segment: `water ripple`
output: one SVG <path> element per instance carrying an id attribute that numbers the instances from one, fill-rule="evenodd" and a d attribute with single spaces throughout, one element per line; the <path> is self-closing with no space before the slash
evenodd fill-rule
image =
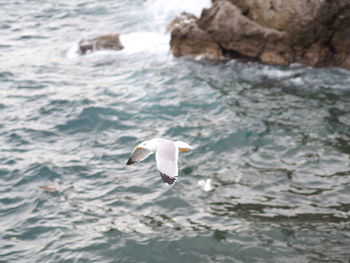
<path id="1" fill-rule="evenodd" d="M 3 37 L 0 59 L 4 61 L 0 76 L 3 91 L 0 95 L 0 143 L 2 151 L 0 158 L 0 258 L 5 262 L 283 262 L 337 262 L 347 262 L 350 257 L 348 252 L 350 213 L 349 197 L 350 111 L 349 72 L 341 69 L 314 69 L 296 65 L 289 67 L 268 66 L 236 61 L 217 63 L 171 57 L 168 48 L 169 35 L 165 34 L 163 28 L 180 9 L 199 11 L 198 1 L 174 5 L 162 0 L 148 1 L 83 1 L 46 3 L 21 0 L 0 5 L 5 11 L 0 31 Z M 179 180 L 171 189 L 163 184 L 157 172 L 154 156 L 135 166 L 125 166 L 129 153 L 139 142 L 153 137 L 164 137 L 183 140 L 194 146 L 194 151 L 179 155 Z M 79 39 L 115 32 L 120 33 L 128 45 L 124 51 L 102 51 L 83 56 L 76 55 Z M 39 186 L 52 184 L 55 179 L 61 179 L 59 193 L 45 193 Z M 198 182 L 210 180 L 210 191 L 204 191 Z"/>

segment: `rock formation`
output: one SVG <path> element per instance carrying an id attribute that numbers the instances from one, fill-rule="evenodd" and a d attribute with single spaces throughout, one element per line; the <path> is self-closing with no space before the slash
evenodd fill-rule
<path id="1" fill-rule="evenodd" d="M 79 54 L 83 55 L 89 52 L 106 49 L 109 50 L 120 50 L 124 48 L 121 43 L 119 39 L 119 34 L 108 34 L 106 35 L 102 35 L 98 37 L 90 39 L 82 39 L 79 43 Z"/>
<path id="2" fill-rule="evenodd" d="M 170 44 L 172 52 L 175 56 L 202 56 L 207 57 L 211 59 L 220 59 L 222 56 L 222 52 L 220 47 L 218 43 L 212 38 L 210 34 L 199 27 L 197 23 L 198 18 L 193 15 L 187 13 L 183 13 L 168 25 L 168 30 L 171 30 L 171 40 Z"/>
<path id="3" fill-rule="evenodd" d="M 243 58 L 270 64 L 288 65 L 292 63 L 301 63 L 307 65 L 319 67 L 326 66 L 336 66 L 350 69 L 350 1 L 346 0 L 243 0 L 214 0 L 212 8 L 204 9 L 199 19 L 189 15 L 179 17 L 172 23 L 171 42 L 171 49 L 175 56 L 195 56 L 203 54 L 215 59 L 221 58 L 222 54 L 232 58 Z"/>

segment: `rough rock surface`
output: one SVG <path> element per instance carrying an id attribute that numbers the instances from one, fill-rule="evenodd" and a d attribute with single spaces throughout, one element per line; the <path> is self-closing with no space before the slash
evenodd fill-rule
<path id="1" fill-rule="evenodd" d="M 196 31 L 201 30 L 203 36 L 206 33 L 210 35 L 210 46 L 214 46 L 215 42 L 220 48 L 222 53 L 232 57 L 245 58 L 270 64 L 288 65 L 292 63 L 301 63 L 307 65 L 319 67 L 326 66 L 336 66 L 350 69 L 350 0 L 344 0 L 235 0 L 214 0 L 212 7 L 208 9 L 204 9 L 200 18 L 192 21 L 192 28 L 196 28 Z M 187 43 L 198 38 L 191 30 L 187 30 L 185 41 L 177 36 L 176 49 L 182 49 L 182 41 Z M 202 41 L 197 50 L 205 50 L 206 41 Z M 174 55 L 186 55 L 186 49 L 180 54 L 178 53 Z M 172 38 L 174 30 L 183 30 L 177 28 L 172 30 Z M 195 52 L 191 50 L 190 55 Z"/>
<path id="2" fill-rule="evenodd" d="M 79 43 L 79 54 L 83 55 L 89 52 L 106 49 L 109 50 L 120 50 L 124 48 L 121 43 L 119 39 L 119 34 L 108 34 L 106 35 L 102 35 L 98 37 L 90 39 L 82 39 Z"/>
<path id="3" fill-rule="evenodd" d="M 171 31 L 171 39 L 170 44 L 172 53 L 176 56 L 189 56 L 194 57 L 201 56 L 206 57 L 212 59 L 220 59 L 222 55 L 221 49 L 218 43 L 205 31 L 200 28 L 197 23 L 198 18 L 193 15 L 187 13 L 183 13 L 170 23 L 167 28 Z"/>
<path id="4" fill-rule="evenodd" d="M 222 48 L 228 51 L 234 51 L 245 57 L 256 58 L 262 55 L 262 53 L 267 53 L 263 56 L 267 57 L 268 63 L 287 64 L 286 58 L 282 57 L 280 53 L 283 49 L 282 43 L 285 37 L 285 33 L 271 28 L 264 27 L 244 16 L 239 8 L 227 1 L 221 1 L 214 4 L 212 8 L 204 10 L 200 19 L 198 22 L 200 28 L 204 29 L 220 44 Z"/>

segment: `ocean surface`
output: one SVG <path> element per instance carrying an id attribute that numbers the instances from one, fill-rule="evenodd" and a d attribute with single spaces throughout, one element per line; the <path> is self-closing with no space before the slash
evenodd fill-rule
<path id="1" fill-rule="evenodd" d="M 169 51 L 169 33 L 165 31 L 166 24 L 183 11 L 200 14 L 202 8 L 210 6 L 210 1 L 122 0 L 84 0 L 69 1 L 18 0 L 0 2 L 0 147 L 0 262 L 220 262 L 317 262 L 347 263 L 350 257 L 350 71 L 333 68 L 316 69 L 298 65 L 283 67 L 245 63 L 235 60 L 221 63 L 173 57 Z M 125 166 L 130 153 L 139 142 L 155 137 L 186 141 L 194 147 L 194 151 L 179 154 L 179 181 L 171 188 L 164 184 L 157 172 L 153 156 L 138 165 Z M 83 56 L 76 55 L 79 40 L 108 33 L 120 33 L 125 50 L 119 51 L 100 51 Z M 60 179 L 60 192 L 46 193 L 40 186 L 53 184 L 55 179 Z"/>

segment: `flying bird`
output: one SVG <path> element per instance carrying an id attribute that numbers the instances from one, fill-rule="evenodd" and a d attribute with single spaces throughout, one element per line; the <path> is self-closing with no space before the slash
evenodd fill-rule
<path id="1" fill-rule="evenodd" d="M 155 153 L 155 157 L 159 173 L 164 182 L 169 185 L 173 185 L 177 179 L 178 173 L 178 155 L 179 151 L 188 151 L 193 149 L 190 145 L 184 142 L 180 141 L 174 141 L 166 139 L 160 138 L 156 138 L 154 139 L 148 140 L 141 143 L 134 148 L 129 159 L 128 158 L 127 165 L 130 165 L 142 161 L 146 158 L 153 153 Z"/>

